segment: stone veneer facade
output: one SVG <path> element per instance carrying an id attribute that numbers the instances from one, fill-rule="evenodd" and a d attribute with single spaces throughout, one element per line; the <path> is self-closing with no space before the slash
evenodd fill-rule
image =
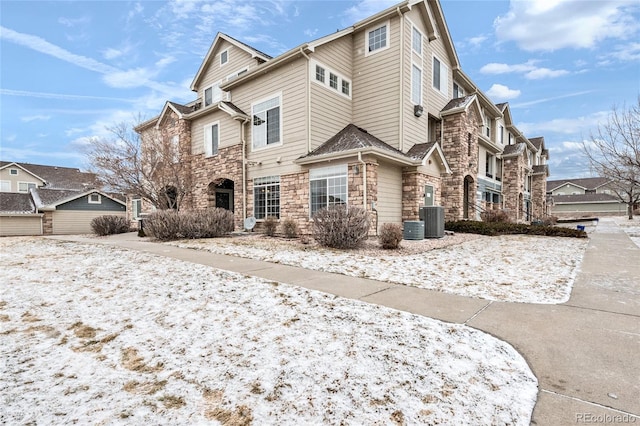
<path id="1" fill-rule="evenodd" d="M 537 173 L 532 175 L 532 186 L 531 190 L 532 204 L 532 213 L 533 219 L 542 219 L 548 215 L 546 201 L 547 184 L 546 173 Z"/>
<path id="2" fill-rule="evenodd" d="M 53 211 L 47 211 L 43 212 L 42 222 L 43 232 L 44 235 L 52 235 L 53 233 Z"/>
<path id="3" fill-rule="evenodd" d="M 443 205 L 445 209 L 445 221 L 461 220 L 467 218 L 471 219 L 475 218 L 476 193 L 478 168 L 478 130 L 477 119 L 473 110 L 469 110 L 443 117 L 443 130 L 442 149 L 452 173 L 443 177 L 441 186 Z M 469 181 L 466 204 L 464 198 L 465 178 Z M 468 207 L 467 215 L 465 215 L 465 203 Z"/>
<path id="4" fill-rule="evenodd" d="M 424 191 L 425 185 L 431 185 L 434 189 L 434 205 L 443 205 L 442 201 L 442 178 L 438 177 L 434 177 L 405 167 L 402 178 L 402 221 L 414 221 L 419 220 L 419 208 L 425 204 Z"/>
<path id="5" fill-rule="evenodd" d="M 503 158 L 503 193 L 504 207 L 512 221 L 517 222 L 524 220 L 524 196 L 525 162 L 525 153 L 519 155 Z"/>

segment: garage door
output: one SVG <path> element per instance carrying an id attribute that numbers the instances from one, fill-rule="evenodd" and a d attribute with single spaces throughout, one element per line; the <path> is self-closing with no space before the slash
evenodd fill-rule
<path id="1" fill-rule="evenodd" d="M 96 217 L 107 215 L 116 215 L 126 217 L 126 212 L 98 211 L 84 211 L 62 210 L 54 211 L 53 218 L 53 234 L 88 234 L 93 233 L 90 225 L 92 220 Z"/>
<path id="2" fill-rule="evenodd" d="M 37 235 L 42 235 L 42 219 L 40 215 L 34 216 L 30 215 L 28 216 L 0 216 L 0 236 L 14 236 Z"/>

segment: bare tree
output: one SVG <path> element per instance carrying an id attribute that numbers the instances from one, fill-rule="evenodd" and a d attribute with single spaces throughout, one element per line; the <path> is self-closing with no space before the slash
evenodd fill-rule
<path id="1" fill-rule="evenodd" d="M 582 149 L 589 161 L 591 167 L 598 175 L 609 179 L 611 189 L 619 199 L 627 205 L 629 219 L 633 219 L 633 207 L 640 202 L 640 95 L 636 104 L 628 109 L 621 110 L 615 106 L 608 118 L 606 123 L 599 125 L 596 131 L 592 132 L 588 141 L 583 140 Z"/>
<path id="2" fill-rule="evenodd" d="M 113 136 L 112 138 L 92 138 L 86 153 L 91 168 L 103 185 L 113 191 L 143 197 L 160 209 L 179 209 L 190 188 L 190 175 L 187 161 L 180 148 L 180 144 L 177 138 L 167 137 L 155 128 L 148 129 L 140 135 L 134 130 L 136 126 L 131 123 L 120 123 L 108 129 Z"/>

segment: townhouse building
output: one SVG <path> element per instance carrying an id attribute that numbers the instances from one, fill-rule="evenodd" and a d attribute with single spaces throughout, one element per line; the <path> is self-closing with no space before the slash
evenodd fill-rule
<path id="1" fill-rule="evenodd" d="M 176 145 L 191 186 L 180 207 L 186 209 L 222 207 L 233 211 L 238 229 L 251 215 L 259 221 L 269 216 L 294 219 L 303 231 L 308 230 L 314 214 L 321 208 L 342 204 L 366 208 L 373 216 L 372 227 L 418 219 L 420 206 L 444 206 L 446 220 L 479 219 L 482 210 L 506 208 L 514 220 L 525 221 L 544 215 L 548 153 L 541 138 L 529 139 L 514 126 L 508 104 L 495 105 L 462 70 L 438 0 L 407 0 L 340 31 L 296 47 L 274 58 L 225 34 L 218 33 L 190 85 L 197 99 L 185 105 L 167 102 L 159 115 L 135 128 L 142 138 L 160 138 Z"/>

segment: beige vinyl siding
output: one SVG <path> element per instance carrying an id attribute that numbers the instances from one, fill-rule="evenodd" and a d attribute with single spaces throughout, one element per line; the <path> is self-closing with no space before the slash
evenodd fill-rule
<path id="1" fill-rule="evenodd" d="M 66 210 L 58 210 L 53 213 L 53 234 L 84 234 L 93 232 L 90 225 L 93 218 L 105 215 L 113 215 L 126 217 L 126 212 L 106 211 L 88 211 Z"/>
<path id="2" fill-rule="evenodd" d="M 42 235 L 42 215 L 27 215 L 23 216 L 0 216 L 0 236 L 19 236 Z"/>
<path id="3" fill-rule="evenodd" d="M 384 223 L 394 223 L 401 224 L 402 220 L 402 172 L 401 167 L 395 166 L 389 163 L 381 162 L 378 168 L 377 197 L 378 227 Z"/>
<path id="4" fill-rule="evenodd" d="M 310 76 L 311 104 L 311 150 L 315 149 L 352 122 L 352 101 L 341 94 L 341 87 L 335 90 L 316 84 Z M 328 68 L 326 78 L 329 79 L 329 70 L 336 72 L 351 82 L 351 91 L 353 95 L 354 87 L 352 72 L 352 62 L 353 46 L 351 34 L 317 48 L 311 57 Z"/>
<path id="5" fill-rule="evenodd" d="M 604 202 L 600 203 L 578 203 L 556 204 L 551 208 L 552 213 L 590 213 L 588 212 L 597 213 L 604 213 L 624 215 L 627 214 L 627 207 L 625 204 L 617 202 Z"/>
<path id="6" fill-rule="evenodd" d="M 438 163 L 437 154 L 435 154 L 426 159 L 426 165 L 418 167 L 418 171 L 425 174 L 436 177 L 441 177 L 442 171 Z"/>
<path id="7" fill-rule="evenodd" d="M 353 82 L 353 122 L 389 145 L 399 148 L 399 136 L 400 54 L 400 44 L 399 17 L 395 17 L 389 20 L 388 38 L 389 48 L 365 56 L 365 38 L 368 32 L 377 28 L 382 22 L 377 22 L 358 31 L 354 36 L 354 69 L 358 71 L 354 73 Z"/>
<path id="8" fill-rule="evenodd" d="M 247 146 L 247 157 L 249 161 L 262 163 L 248 166 L 248 178 L 273 175 L 278 175 L 299 172 L 300 168 L 292 161 L 307 153 L 307 92 L 308 76 L 306 59 L 301 57 L 297 59 L 243 85 L 233 91 L 234 104 L 251 116 L 253 103 L 281 94 L 282 144 L 267 147 L 253 152 L 252 145 L 252 124 L 248 122 L 245 127 Z"/>
<path id="9" fill-rule="evenodd" d="M 251 69 L 256 66 L 256 62 L 249 53 L 233 45 L 225 40 L 223 40 L 219 47 L 215 52 L 211 59 L 201 80 L 198 87 L 198 97 L 204 99 L 204 90 L 219 81 L 225 82 L 228 75 L 238 71 L 245 67 Z M 221 67 L 220 64 L 220 53 L 227 50 L 229 59 L 227 63 Z"/>
<path id="10" fill-rule="evenodd" d="M 403 142 L 400 148 L 403 152 L 407 152 L 414 144 L 428 142 L 428 112 L 427 98 L 429 94 L 427 82 L 429 84 L 427 69 L 430 65 L 431 57 L 428 53 L 428 41 L 427 37 L 420 13 L 416 8 L 405 15 L 408 19 L 404 19 L 404 37 L 403 50 L 404 54 L 403 87 L 404 96 L 403 103 Z M 412 100 L 412 74 L 414 64 L 422 70 L 422 99 L 421 104 L 424 109 L 423 115 L 419 118 L 414 115 L 414 104 Z M 412 35 L 414 25 L 422 34 L 422 57 L 413 52 L 412 45 Z M 439 111 L 430 113 L 438 117 Z"/>
<path id="11" fill-rule="evenodd" d="M 453 83 L 453 77 L 451 61 L 442 40 L 441 34 L 445 34 L 445 29 L 436 26 L 436 32 L 437 38 L 428 43 L 423 55 L 425 63 L 425 75 L 427 91 L 426 90 L 427 108 L 424 109 L 438 118 L 442 109 L 452 97 Z M 437 90 L 433 88 L 433 55 L 435 55 L 442 63 L 448 67 L 447 88 L 447 96 L 445 96 Z M 430 17 L 435 26 L 438 22 L 433 18 L 434 14 L 429 3 L 425 2 Z"/>
<path id="12" fill-rule="evenodd" d="M 210 114 L 198 118 L 192 121 L 191 128 L 191 138 L 192 154 L 195 155 L 204 154 L 204 126 L 217 121 L 219 125 L 219 148 L 223 148 L 241 143 L 240 122 L 231 118 L 227 113 L 214 108 Z"/>
<path id="13" fill-rule="evenodd" d="M 10 166 L 0 170 L 0 180 L 5 181 L 9 181 L 11 186 L 10 192 L 14 193 L 19 192 L 19 183 L 32 183 L 37 186 L 41 186 L 45 183 L 39 179 L 35 178 L 32 174 L 18 167 Z M 10 169 L 14 169 L 18 170 L 18 175 L 10 175 Z"/>
<path id="14" fill-rule="evenodd" d="M 579 187 L 571 184 L 567 184 L 553 191 L 553 195 L 565 195 L 584 194 L 585 192 L 584 188 Z"/>

